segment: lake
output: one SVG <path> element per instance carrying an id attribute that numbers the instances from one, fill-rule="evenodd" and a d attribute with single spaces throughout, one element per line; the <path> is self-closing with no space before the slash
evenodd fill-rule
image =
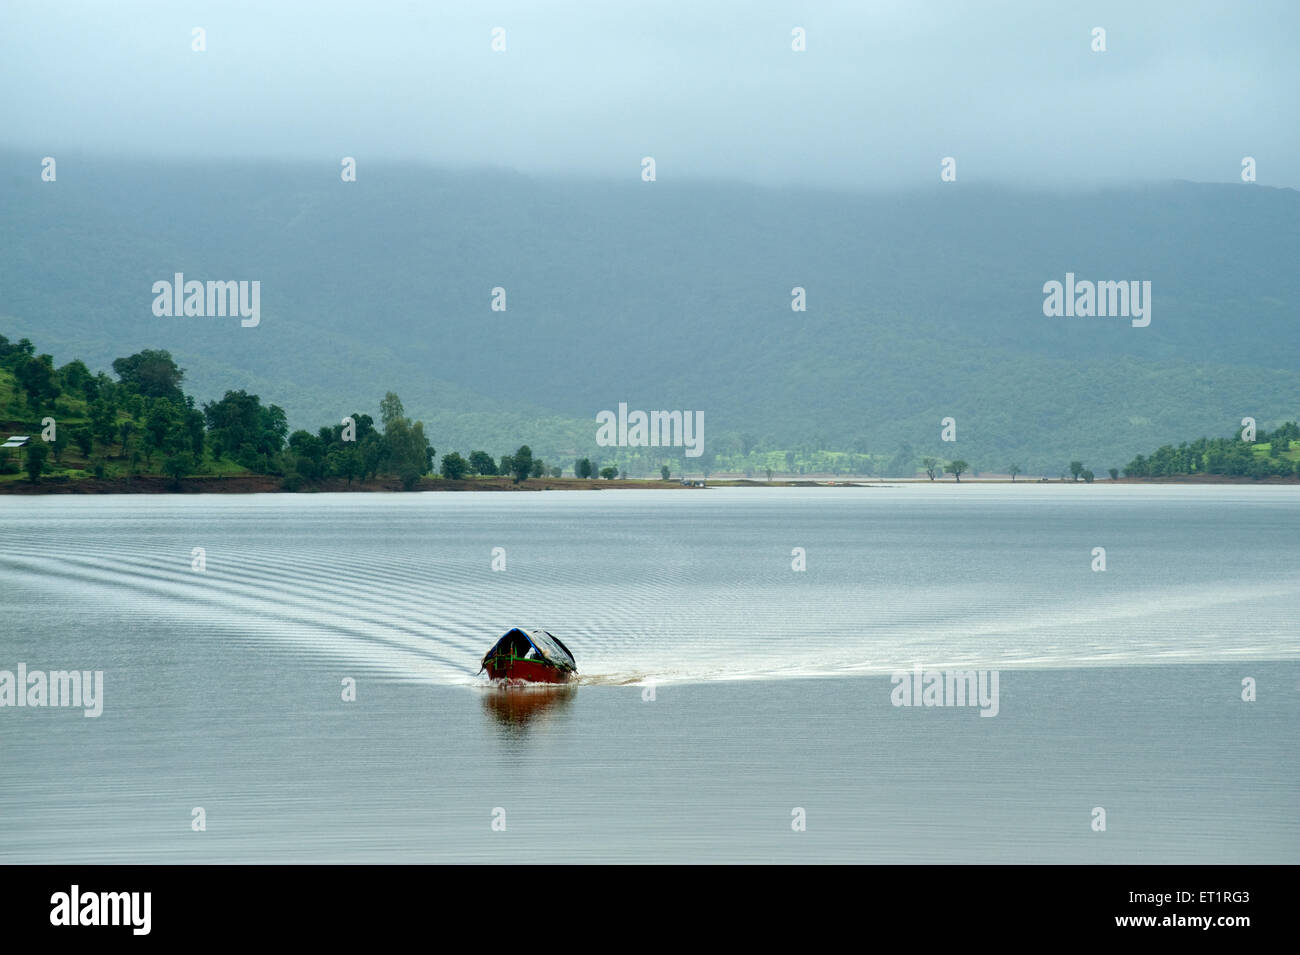
<path id="1" fill-rule="evenodd" d="M 1295 758 L 1300 712 L 1300 487 L 1056 484 L 487 493 L 0 497 L 0 669 L 103 671 L 102 716 L 67 707 L 0 707 L 0 860 L 7 862 L 550 861 L 1300 862 L 1300 769 Z M 482 654 L 510 626 L 547 628 L 573 649 L 582 679 L 560 692 L 488 690 L 476 674 Z M 996 716 L 972 706 L 899 706 L 895 670 L 996 673 Z"/>

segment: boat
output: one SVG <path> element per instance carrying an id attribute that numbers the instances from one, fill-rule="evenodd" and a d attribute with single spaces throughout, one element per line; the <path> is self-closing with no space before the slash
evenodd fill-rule
<path id="1" fill-rule="evenodd" d="M 572 654 L 560 639 L 544 630 L 526 630 L 515 627 L 504 634 L 486 653 L 479 672 L 485 671 L 492 681 L 502 680 L 512 683 L 565 683 L 577 675 L 577 666 Z"/>

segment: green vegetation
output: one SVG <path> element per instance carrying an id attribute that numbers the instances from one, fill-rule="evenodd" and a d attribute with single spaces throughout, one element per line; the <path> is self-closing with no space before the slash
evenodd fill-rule
<path id="1" fill-rule="evenodd" d="M 349 488 L 357 481 L 394 480 L 409 491 L 435 474 L 436 451 L 426 436 L 424 421 L 411 419 L 398 395 L 389 391 L 379 404 L 379 427 L 368 413 L 353 412 L 346 423 L 290 432 L 284 409 L 244 390 L 227 390 L 221 398 L 199 406 L 185 391 L 186 373 L 167 350 L 147 349 L 112 361 L 113 375 L 93 372 L 79 359 L 59 367 L 25 338 L 15 343 L 0 334 L 0 429 L 32 436 L 27 448 L 15 453 L 0 450 L 0 481 L 129 480 L 144 476 L 167 477 L 175 489 L 187 478 L 266 474 L 288 490 L 309 489 L 336 478 Z M 574 456 L 572 468 L 579 479 L 658 475 L 667 482 L 673 471 L 757 475 L 822 473 L 914 477 L 920 469 L 931 481 L 946 472 L 959 482 L 966 472 L 980 473 L 967 461 L 916 455 L 907 443 L 887 458 L 860 450 L 841 452 L 818 450 L 814 441 L 793 450 L 767 449 L 765 440 L 748 433 L 723 437 L 699 458 L 684 458 L 678 449 L 616 448 L 612 462 Z M 1260 430 L 1254 443 L 1234 437 L 1163 446 L 1148 456 L 1139 454 L 1122 470 L 1125 477 L 1244 476 L 1255 478 L 1300 476 L 1300 427 L 1289 421 L 1272 431 Z M 453 481 L 507 476 L 515 483 L 563 474 L 563 466 L 547 464 L 526 444 L 496 460 L 485 450 L 445 453 L 436 474 Z M 1091 483 L 1096 477 L 1079 456 L 1068 462 L 1069 480 Z M 1013 481 L 1024 471 L 1018 463 L 1007 467 Z M 55 419 L 46 441 L 44 420 Z M 1119 479 L 1119 469 L 1109 468 L 1111 480 Z"/>
<path id="2" fill-rule="evenodd" d="M 432 469 L 435 450 L 425 437 L 422 422 L 413 422 L 405 416 L 404 407 L 396 394 L 388 392 L 381 403 L 381 419 L 384 427 L 383 446 L 387 462 L 406 490 L 413 489 L 418 480 Z"/>
<path id="3" fill-rule="evenodd" d="M 1184 442 L 1176 448 L 1170 445 L 1161 446 L 1149 456 L 1137 455 L 1123 470 L 1125 477 L 1169 477 L 1199 475 L 1247 476 L 1257 480 L 1273 476 L 1285 477 L 1300 476 L 1300 427 L 1293 421 L 1283 424 L 1271 432 L 1259 429 L 1254 442 L 1243 441 L 1239 434 L 1228 438 L 1200 438 L 1190 443 Z"/>
<path id="4" fill-rule="evenodd" d="M 33 442 L 26 448 L 26 471 L 30 480 L 35 483 L 40 480 L 49 451 L 45 445 L 38 442 Z"/>
<path id="5" fill-rule="evenodd" d="M 47 475 L 55 479 L 94 475 L 130 476 L 139 471 L 139 463 L 177 478 L 196 469 L 205 455 L 204 415 L 179 388 L 184 373 L 165 351 L 146 351 L 114 362 L 117 380 L 102 372 L 94 376 L 80 359 L 56 369 L 51 355 L 37 353 L 27 338 L 13 343 L 0 334 L 0 422 L 7 423 L 9 433 L 22 432 L 30 435 L 25 465 L 29 480 L 36 481 Z M 6 457 L 0 464 L 0 480 L 17 472 L 12 460 Z"/>
<path id="6" fill-rule="evenodd" d="M 511 457 L 508 472 L 512 474 L 515 483 L 517 484 L 531 475 L 534 468 L 534 463 L 531 450 L 527 445 L 523 445 Z"/>
<path id="7" fill-rule="evenodd" d="M 499 473 L 494 459 L 484 451 L 476 450 L 471 452 L 468 462 L 469 469 L 475 474 L 485 476 L 493 476 Z"/>
<path id="8" fill-rule="evenodd" d="M 1300 338 L 1294 334 L 1299 287 L 1300 194 L 1294 190 L 1187 183 L 1044 191 L 984 187 L 880 194 L 669 181 L 639 192 L 610 183 L 486 171 L 371 165 L 366 193 L 343 192 L 304 165 L 120 162 L 98 158 L 58 184 L 59 204 L 44 184 L 6 190 L 0 284 L 7 292 L 0 329 L 108 371 L 120 355 L 165 348 L 186 371 L 185 390 L 206 400 L 233 390 L 266 396 L 285 409 L 291 431 L 330 421 L 392 389 L 438 447 L 503 456 L 526 440 L 535 455 L 570 470 L 582 458 L 640 475 L 700 475 L 703 464 L 672 449 L 598 447 L 593 415 L 634 394 L 644 407 L 701 409 L 715 473 L 923 477 L 921 458 L 961 455 L 976 474 L 1020 464 L 1022 477 L 1057 476 L 1072 458 L 1114 467 L 1179 436 L 1220 434 L 1247 412 L 1273 426 L 1300 413 Z M 278 276 L 274 309 L 255 330 L 218 319 L 154 319 L 138 269 L 123 269 L 120 248 L 139 263 L 198 262 L 262 263 Z M 1117 320 L 1050 320 L 1040 312 L 1042 282 L 1062 278 L 1064 252 L 1092 278 L 1158 276 L 1168 298 L 1145 330 Z M 510 312 L 488 321 L 485 281 L 510 262 Z M 809 311 L 794 321 L 788 307 L 792 272 L 809 291 Z M 939 441 L 939 421 L 950 414 L 960 423 L 958 448 Z M 48 385 L 34 366 L 25 380 L 39 392 Z M 509 384 L 519 369 L 533 374 L 526 388 Z M 385 321 L 361 323 L 382 302 Z M 42 264 L 77 261 L 74 273 Z"/>
<path id="9" fill-rule="evenodd" d="M 443 456 L 441 464 L 441 473 L 443 477 L 452 480 L 461 480 L 469 470 L 469 463 L 457 452 L 452 452 Z"/>
<path id="10" fill-rule="evenodd" d="M 148 349 L 111 362 L 116 378 L 102 372 L 94 375 L 80 359 L 56 369 L 51 355 L 39 354 L 26 338 L 14 344 L 0 334 L 0 428 L 32 437 L 20 461 L 8 451 L 0 451 L 0 480 L 43 480 L 108 479 L 166 475 L 177 490 L 186 477 L 273 476 L 286 491 L 308 488 L 328 479 L 342 479 L 349 488 L 354 481 L 393 477 L 408 491 L 433 472 L 436 451 L 427 438 L 423 422 L 409 418 L 399 396 L 389 391 L 379 403 L 381 429 L 367 413 L 353 412 L 348 422 L 290 433 L 284 409 L 244 390 L 227 390 L 222 398 L 200 406 L 184 391 L 185 373 L 168 351 Z M 535 456 L 526 444 L 497 463 L 484 451 L 443 455 L 441 477 L 455 481 L 474 476 L 510 475 L 516 483 L 562 473 Z M 46 441 L 45 419 L 54 419 Z"/>

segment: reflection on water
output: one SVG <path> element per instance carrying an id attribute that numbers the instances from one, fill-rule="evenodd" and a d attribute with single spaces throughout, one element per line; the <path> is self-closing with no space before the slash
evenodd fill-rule
<path id="1" fill-rule="evenodd" d="M 503 685 L 487 687 L 481 693 L 483 708 L 497 723 L 520 732 L 535 720 L 552 718 L 567 709 L 576 696 L 577 688 L 572 685 L 540 685 L 522 686 Z"/>

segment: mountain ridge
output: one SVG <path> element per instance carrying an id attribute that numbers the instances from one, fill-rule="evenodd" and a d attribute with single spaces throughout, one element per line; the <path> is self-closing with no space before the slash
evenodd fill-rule
<path id="1" fill-rule="evenodd" d="M 2 329 L 98 367 L 141 348 L 168 348 L 188 371 L 189 386 L 205 400 L 244 387 L 287 409 L 292 427 L 316 427 L 397 391 L 439 447 L 505 452 L 526 440 L 543 457 L 594 451 L 614 460 L 616 449 L 595 447 L 595 413 L 617 407 L 703 410 L 710 447 L 725 454 L 748 436 L 761 447 L 858 450 L 887 460 L 907 444 L 915 456 L 963 457 L 979 469 L 1051 472 L 1082 456 L 1099 470 L 1188 435 L 1224 433 L 1249 414 L 1267 428 L 1300 415 L 1300 343 L 1295 328 L 1300 191 L 1254 185 L 1173 183 L 1031 191 L 953 183 L 891 195 L 710 183 L 617 183 L 489 171 L 362 163 L 357 183 L 343 183 L 330 166 L 84 161 L 42 184 L 31 157 L 0 153 L 5 254 L 0 269 Z M 242 330 L 237 319 L 161 319 L 150 312 L 152 282 L 177 272 L 199 280 L 258 279 L 263 287 L 261 326 Z M 1133 329 L 1125 318 L 1055 319 L 1042 315 L 1043 284 L 1069 272 L 1093 280 L 1150 280 L 1155 300 L 1151 327 Z M 944 417 L 957 419 L 957 443 L 939 441 Z M 793 287 L 806 288 L 808 312 L 790 311 Z M 506 312 L 489 308 L 495 287 L 506 288 Z"/>

